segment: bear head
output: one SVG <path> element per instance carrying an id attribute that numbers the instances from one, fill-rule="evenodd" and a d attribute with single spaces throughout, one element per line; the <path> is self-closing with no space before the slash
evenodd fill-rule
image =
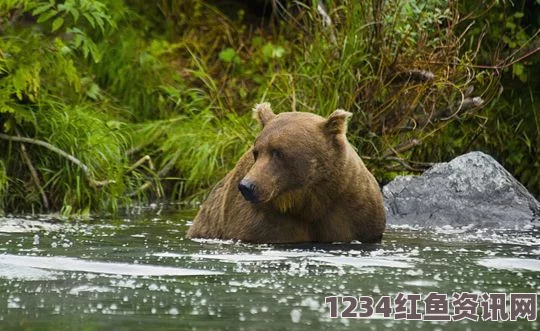
<path id="1" fill-rule="evenodd" d="M 262 126 L 262 130 L 258 136 L 251 150 L 252 166 L 238 184 L 238 188 L 246 201 L 262 206 L 270 206 L 282 212 L 301 210 L 301 206 L 309 197 L 330 187 L 335 187 L 335 179 L 341 177 L 348 151 L 346 138 L 347 120 L 352 114 L 343 110 L 336 110 L 327 119 L 315 114 L 303 112 L 286 112 L 275 115 L 268 103 L 261 103 L 254 108 L 254 116 Z"/>

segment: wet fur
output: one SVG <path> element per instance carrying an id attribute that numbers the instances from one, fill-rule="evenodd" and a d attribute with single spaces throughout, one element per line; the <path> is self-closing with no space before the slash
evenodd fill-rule
<path id="1" fill-rule="evenodd" d="M 239 182 L 249 173 L 258 172 L 251 148 L 242 156 L 235 168 L 224 177 L 214 188 L 207 199 L 202 205 L 187 235 L 191 238 L 208 238 L 237 239 L 248 242 L 263 243 L 346 242 L 357 240 L 364 242 L 377 242 L 381 240 L 386 224 L 382 196 L 379 186 L 356 152 L 346 139 L 343 128 L 336 123 L 326 124 L 327 120 L 315 115 L 273 115 L 271 111 L 265 113 L 261 121 L 263 125 L 279 117 L 286 124 L 292 121 L 292 131 L 297 126 L 305 129 L 305 133 L 300 131 L 300 137 L 306 135 L 304 140 L 299 142 L 298 132 L 294 132 L 294 146 L 303 150 L 294 151 L 301 154 L 302 158 L 312 160 L 308 163 L 302 163 L 307 169 L 301 168 L 302 185 L 281 191 L 281 186 L 286 187 L 286 183 L 280 183 L 276 178 L 269 178 L 262 183 L 269 186 L 265 191 L 270 198 L 268 202 L 254 204 L 246 201 L 237 188 Z M 292 135 L 287 126 L 279 126 L 279 132 L 268 133 L 273 140 L 277 134 L 279 140 L 286 139 Z M 273 143 L 262 132 L 256 145 Z M 314 143 L 319 144 L 328 143 L 327 149 L 319 150 L 311 148 Z M 326 134 L 335 135 L 335 139 L 326 139 Z M 319 137 L 316 128 L 324 126 Z M 306 121 L 314 121 L 306 126 Z"/>

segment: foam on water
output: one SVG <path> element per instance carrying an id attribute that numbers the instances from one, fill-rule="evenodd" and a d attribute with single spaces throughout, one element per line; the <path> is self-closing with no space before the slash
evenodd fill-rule
<path id="1" fill-rule="evenodd" d="M 43 280 L 53 280 L 57 278 L 57 273 L 36 268 L 25 266 L 20 266 L 9 264 L 5 264 L 2 262 L 0 262 L 0 278 L 13 279 L 32 281 Z"/>
<path id="2" fill-rule="evenodd" d="M 0 265 L 2 264 L 14 266 L 56 270 L 63 271 L 74 271 L 105 274 L 123 275 L 136 276 L 186 276 L 213 275 L 222 274 L 219 272 L 193 269 L 169 267 L 150 265 L 141 265 L 122 263 L 88 261 L 76 258 L 62 257 L 23 256 L 6 254 L 0 256 Z"/>
<path id="3" fill-rule="evenodd" d="M 296 250 L 292 251 L 272 250 L 262 250 L 261 254 L 266 256 L 290 258 L 308 257 L 319 256 L 332 256 L 330 255 L 325 253 L 309 251 Z"/>
<path id="4" fill-rule="evenodd" d="M 37 221 L 39 220 L 31 220 L 20 218 L 3 218 L 3 216 L 0 220 L 0 233 L 22 233 L 26 232 L 47 231 L 58 231 L 61 229 L 61 225 L 56 223 Z"/>
<path id="5" fill-rule="evenodd" d="M 218 260 L 222 261 L 235 263 L 242 262 L 270 261 L 286 260 L 286 257 L 280 256 L 269 255 L 255 254 L 192 254 L 191 257 L 195 259 L 209 259 Z"/>
<path id="6" fill-rule="evenodd" d="M 392 257 L 379 258 L 369 257 L 354 257 L 335 256 L 331 257 L 313 257 L 309 259 L 311 260 L 338 265 L 347 265 L 359 268 L 370 267 L 379 267 L 402 268 L 412 268 L 414 265 L 411 263 L 399 260 Z"/>
<path id="7" fill-rule="evenodd" d="M 477 263 L 482 266 L 489 268 L 503 269 L 512 270 L 524 270 L 540 272 L 540 260 L 531 259 L 523 258 L 518 258 L 496 257 L 494 258 L 486 258 L 480 259 Z"/>
<path id="8" fill-rule="evenodd" d="M 415 280 L 405 281 L 404 284 L 406 285 L 422 287 L 434 287 L 438 286 L 439 283 L 437 281 L 433 280 L 429 280 L 417 279 L 419 280 Z"/>
<path id="9" fill-rule="evenodd" d="M 246 253 L 235 254 L 183 254 L 168 252 L 161 252 L 150 254 L 153 256 L 165 258 L 181 258 L 188 257 L 199 260 L 199 259 L 206 260 L 217 260 L 234 263 L 241 262 L 271 261 L 275 261 L 296 258 L 312 257 L 317 256 L 332 256 L 329 254 L 318 252 L 297 250 L 291 251 L 267 249 L 262 249 L 259 254 L 244 254 Z"/>
<path id="10" fill-rule="evenodd" d="M 100 293 L 114 292 L 114 289 L 110 287 L 99 286 L 85 285 L 80 285 L 82 286 L 73 287 L 68 293 L 72 295 L 76 295 L 76 296 L 83 292 Z"/>

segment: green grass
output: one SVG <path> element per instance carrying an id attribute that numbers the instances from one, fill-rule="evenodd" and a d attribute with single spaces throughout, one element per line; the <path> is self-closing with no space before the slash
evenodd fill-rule
<path id="1" fill-rule="evenodd" d="M 327 1 L 325 13 L 314 5 L 293 3 L 264 18 L 246 8 L 196 0 L 144 2 L 69 0 L 64 1 L 12 0 L 0 4 L 1 27 L 0 48 L 0 132 L 11 139 L 0 139 L 0 209 L 10 212 L 36 212 L 59 211 L 67 215 L 117 211 L 125 205 L 161 200 L 198 199 L 230 169 L 256 136 L 259 128 L 251 118 L 251 107 L 260 101 L 270 101 L 276 111 L 312 111 L 324 116 L 341 107 L 353 113 L 348 136 L 380 181 L 386 181 L 400 173 L 420 173 L 431 162 L 445 161 L 469 150 L 481 149 L 495 156 L 534 192 L 539 193 L 540 167 L 535 157 L 539 145 L 538 94 L 540 60 L 529 56 L 539 24 L 528 14 L 531 8 L 504 3 L 451 5 L 443 1 Z M 485 101 L 466 108 L 458 105 L 475 97 Z M 35 141 L 22 144 L 16 137 Z M 500 86 L 509 87 L 501 95 Z"/>

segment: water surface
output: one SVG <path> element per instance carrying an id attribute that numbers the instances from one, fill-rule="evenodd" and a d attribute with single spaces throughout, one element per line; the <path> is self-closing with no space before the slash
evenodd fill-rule
<path id="1" fill-rule="evenodd" d="M 183 238 L 195 211 L 185 210 L 159 213 L 152 209 L 116 219 L 98 219 L 88 222 L 56 222 L 46 217 L 0 218 L 0 330 L 108 330 L 255 329 L 332 330 L 349 329 L 383 330 L 394 327 L 401 330 L 538 330 L 538 323 L 521 319 L 503 322 L 475 322 L 467 320 L 456 322 L 403 321 L 376 315 L 368 319 L 332 319 L 324 297 L 333 295 L 372 296 L 375 300 L 386 295 L 394 297 L 399 293 L 427 295 L 430 291 L 450 295 L 455 292 L 486 293 L 538 293 L 540 289 L 540 236 L 538 230 L 514 231 L 463 230 L 447 228 L 430 231 L 405 227 L 389 229 L 381 244 L 269 245 L 253 245 L 229 241 L 207 240 L 192 240 Z M 424 306 L 419 303 L 418 312 L 423 313 Z"/>

